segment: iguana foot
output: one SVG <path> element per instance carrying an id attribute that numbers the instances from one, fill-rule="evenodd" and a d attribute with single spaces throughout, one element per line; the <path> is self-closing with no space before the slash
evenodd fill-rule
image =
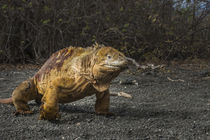
<path id="1" fill-rule="evenodd" d="M 23 114 L 21 115 L 33 114 L 33 111 L 28 110 L 26 111 L 22 110 L 18 110 L 14 112 L 14 115 L 16 115 Z"/>
<path id="2" fill-rule="evenodd" d="M 98 115 L 111 116 L 115 116 L 115 114 L 111 112 L 96 112 L 97 116 Z"/>
<path id="3" fill-rule="evenodd" d="M 40 113 L 39 119 L 42 120 L 54 120 L 62 118 L 61 117 L 59 113 L 54 113 L 42 111 Z"/>
<path id="4" fill-rule="evenodd" d="M 42 120 L 54 120 L 62 118 L 61 117 L 59 113 L 57 111 L 49 109 L 43 109 L 43 104 L 40 109 L 40 114 L 39 119 Z"/>

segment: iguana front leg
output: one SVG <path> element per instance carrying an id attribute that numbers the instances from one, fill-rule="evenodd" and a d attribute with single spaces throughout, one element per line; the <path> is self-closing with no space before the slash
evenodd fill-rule
<path id="1" fill-rule="evenodd" d="M 109 90 L 105 90 L 107 91 L 101 92 L 96 93 L 96 97 L 95 110 L 96 114 L 103 115 L 114 115 L 113 113 L 109 112 L 110 100 L 110 95 Z"/>

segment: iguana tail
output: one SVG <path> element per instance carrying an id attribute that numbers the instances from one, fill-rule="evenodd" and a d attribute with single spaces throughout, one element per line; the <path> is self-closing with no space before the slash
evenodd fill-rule
<path id="1" fill-rule="evenodd" d="M 0 103 L 3 104 L 12 104 L 13 103 L 12 98 L 11 96 L 10 98 L 0 99 Z"/>

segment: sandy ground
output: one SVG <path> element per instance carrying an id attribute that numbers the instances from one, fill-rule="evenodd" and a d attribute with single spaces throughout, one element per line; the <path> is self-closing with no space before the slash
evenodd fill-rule
<path id="1" fill-rule="evenodd" d="M 210 140 L 210 105 L 207 105 L 210 100 L 210 72 L 210 67 L 201 67 L 197 65 L 184 65 L 180 66 L 171 66 L 161 70 L 141 72 L 135 72 L 132 74 L 126 71 L 120 74 L 113 82 L 109 91 L 115 92 L 122 91 L 132 94 L 133 98 L 129 99 L 121 97 L 111 97 L 111 103 L 110 110 L 117 115 L 115 116 L 107 117 L 103 116 L 99 116 L 94 113 L 95 96 L 88 97 L 78 101 L 60 106 L 60 112 L 62 116 L 60 120 L 51 122 L 42 120 L 38 120 L 39 114 L 39 106 L 33 100 L 29 103 L 31 108 L 34 112 L 34 114 L 25 116 L 21 115 L 17 116 L 12 115 L 15 110 L 14 106 L 10 105 L 0 104 L 0 139 L 3 140 L 7 139 L 9 140 L 16 139 L 20 140 L 39 139 L 74 139 L 78 140 L 83 139 L 123 139 L 160 140 Z M 9 97 L 13 89 L 22 81 L 33 75 L 38 70 L 0 70 L 0 98 Z M 136 83 L 132 81 L 136 79 Z"/>

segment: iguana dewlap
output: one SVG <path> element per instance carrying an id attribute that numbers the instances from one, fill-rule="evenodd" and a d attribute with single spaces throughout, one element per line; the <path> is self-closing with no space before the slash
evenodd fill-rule
<path id="1" fill-rule="evenodd" d="M 96 95 L 95 111 L 99 114 L 110 114 L 109 110 L 110 96 L 109 89 L 110 83 L 114 78 L 118 76 L 120 72 L 127 68 L 127 59 L 122 53 L 111 47 L 100 46 L 96 44 L 92 47 L 86 48 L 79 48 L 73 47 L 65 48 L 56 52 L 50 57 L 36 74 L 30 79 L 23 82 L 13 91 L 12 98 L 13 103 L 15 106 L 17 113 L 31 113 L 31 112 L 27 103 L 28 101 L 41 98 L 43 104 L 41 105 L 40 118 L 41 119 L 53 120 L 60 116 L 58 114 L 59 108 L 58 103 L 67 103 L 75 101 L 94 94 Z M 0 103 L 3 102 L 3 100 L 0 100 Z"/>

